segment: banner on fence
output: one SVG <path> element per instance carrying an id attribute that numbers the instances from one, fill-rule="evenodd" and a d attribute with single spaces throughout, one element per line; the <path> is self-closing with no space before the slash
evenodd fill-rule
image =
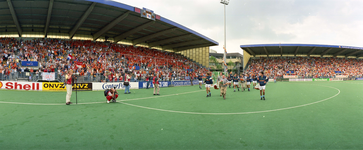
<path id="1" fill-rule="evenodd" d="M 284 75 L 283 78 L 291 79 L 296 78 L 298 78 L 298 76 L 292 75 Z"/>
<path id="2" fill-rule="evenodd" d="M 41 84 L 43 83 L 35 82 L 13 82 L 9 81 L 9 82 L 0 81 L 0 89 L 16 90 L 20 90 L 35 91 L 42 91 L 42 87 Z"/>
<path id="3" fill-rule="evenodd" d="M 38 66 L 38 62 L 36 61 L 22 61 L 21 64 L 23 67 L 37 67 Z"/>
<path id="4" fill-rule="evenodd" d="M 92 90 L 96 91 L 99 90 L 103 90 L 113 88 L 115 87 L 117 91 L 118 90 L 125 89 L 125 85 L 124 87 L 123 82 L 117 82 L 113 83 L 92 83 Z M 139 82 L 130 82 L 130 89 L 138 89 L 139 87 Z"/>
<path id="5" fill-rule="evenodd" d="M 329 81 L 343 81 L 343 78 L 330 78 Z"/>
<path id="6" fill-rule="evenodd" d="M 191 82 L 189 81 L 172 81 L 171 84 L 175 86 L 186 86 L 191 85 Z M 194 85 L 198 85 L 199 83 L 199 81 L 198 80 L 194 80 L 193 83 Z"/>
<path id="7" fill-rule="evenodd" d="M 147 88 L 147 82 L 139 82 L 139 87 L 138 85 L 139 89 L 146 88 Z M 168 87 L 170 84 L 170 82 L 166 82 L 162 81 L 164 82 L 158 82 L 160 83 L 159 86 L 160 87 Z M 149 88 L 153 88 L 154 87 L 151 81 L 149 83 Z"/>
<path id="8" fill-rule="evenodd" d="M 356 78 L 356 80 L 363 80 L 363 78 Z"/>
<path id="9" fill-rule="evenodd" d="M 315 78 L 317 79 L 313 79 L 313 81 L 329 81 L 329 78 Z"/>
<path id="10" fill-rule="evenodd" d="M 336 75 L 336 78 L 348 78 L 350 76 L 344 75 Z"/>
<path id="11" fill-rule="evenodd" d="M 47 73 L 43 72 L 42 75 L 42 80 L 51 81 L 55 80 L 55 73 Z"/>
<path id="12" fill-rule="evenodd" d="M 289 79 L 289 82 L 293 82 L 304 81 L 313 81 L 313 79 Z"/>

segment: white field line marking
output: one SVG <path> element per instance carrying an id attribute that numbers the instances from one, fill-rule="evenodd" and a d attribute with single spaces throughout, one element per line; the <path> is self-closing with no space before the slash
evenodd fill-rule
<path id="1" fill-rule="evenodd" d="M 167 97 L 171 96 L 187 94 L 192 93 L 201 92 L 201 90 L 197 90 L 199 91 L 183 92 L 185 93 L 174 94 L 159 96 L 147 97 L 141 98 L 129 99 L 121 100 L 117 100 L 117 102 L 130 101 L 141 100 L 146 99 L 150 99 L 163 97 Z M 12 102 L 0 101 L 0 103 L 7 104 L 12 104 L 27 105 L 31 105 L 48 106 L 61 105 L 65 105 L 65 102 L 64 104 L 56 103 L 28 103 L 16 102 Z M 104 102 L 97 102 L 81 103 L 77 103 L 80 105 L 94 104 L 105 103 L 106 100 L 102 101 Z"/>
<path id="2" fill-rule="evenodd" d="M 148 107 L 136 105 L 135 104 L 131 104 L 123 102 L 120 102 L 126 105 L 142 108 L 152 110 L 168 112 L 175 113 L 189 114 L 200 115 L 235 115 L 252 114 L 263 113 L 279 111 L 283 110 L 287 110 L 296 108 L 303 107 L 315 104 L 326 101 L 335 97 L 339 95 L 340 94 L 340 90 L 334 87 L 326 86 L 325 87 L 333 88 L 339 92 L 333 96 L 330 97 L 322 100 L 310 103 L 297 106 L 295 106 L 284 108 L 269 110 L 260 111 L 248 112 L 227 113 L 206 113 L 194 112 L 178 111 L 161 109 Z M 323 85 L 318 85 L 321 86 L 325 86 Z"/>

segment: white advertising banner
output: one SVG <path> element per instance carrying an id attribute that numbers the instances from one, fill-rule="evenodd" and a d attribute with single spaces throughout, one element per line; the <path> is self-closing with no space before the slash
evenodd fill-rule
<path id="1" fill-rule="evenodd" d="M 298 76 L 292 75 L 284 75 L 283 78 L 292 79 L 298 78 Z"/>
<path id="2" fill-rule="evenodd" d="M 314 81 L 311 79 L 289 79 L 290 82 L 299 81 Z"/>
<path id="3" fill-rule="evenodd" d="M 102 90 L 113 88 L 115 87 L 118 90 L 123 90 L 125 89 L 125 85 L 124 87 L 123 82 L 106 83 L 99 83 L 93 82 L 92 85 L 92 89 L 93 91 Z M 139 89 L 139 82 L 130 82 L 130 89 Z"/>
<path id="4" fill-rule="evenodd" d="M 17 90 L 35 91 L 42 91 L 42 83 L 40 82 L 20 82 L 4 81 L 0 81 L 0 89 Z"/>
<path id="5" fill-rule="evenodd" d="M 50 81 L 54 81 L 55 79 L 55 73 L 44 73 L 43 71 L 42 75 L 42 79 L 45 80 Z"/>

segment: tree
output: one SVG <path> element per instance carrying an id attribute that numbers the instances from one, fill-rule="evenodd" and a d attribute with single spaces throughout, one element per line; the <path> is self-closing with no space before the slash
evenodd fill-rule
<path id="1" fill-rule="evenodd" d="M 231 61 L 229 61 L 227 65 L 230 66 L 234 67 L 235 65 L 236 64 Z"/>
<path id="2" fill-rule="evenodd" d="M 215 64 L 217 70 L 218 69 L 222 69 L 222 66 L 218 63 L 217 59 L 213 56 L 212 56 L 208 59 Z"/>

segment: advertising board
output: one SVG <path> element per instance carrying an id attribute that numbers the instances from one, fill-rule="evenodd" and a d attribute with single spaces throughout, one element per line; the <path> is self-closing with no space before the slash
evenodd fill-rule
<path id="1" fill-rule="evenodd" d="M 115 88 L 119 90 L 121 89 L 125 89 L 125 85 L 124 87 L 123 82 L 106 83 L 94 83 L 96 82 L 92 83 L 92 89 L 93 91 L 102 90 L 113 88 L 115 87 Z M 139 82 L 130 82 L 130 89 L 138 89 L 139 87 Z"/>
<path id="2" fill-rule="evenodd" d="M 43 83 L 35 82 L 20 82 L 4 81 L 0 81 L 0 89 L 17 90 L 35 91 L 42 91 L 42 87 L 41 84 Z"/>

